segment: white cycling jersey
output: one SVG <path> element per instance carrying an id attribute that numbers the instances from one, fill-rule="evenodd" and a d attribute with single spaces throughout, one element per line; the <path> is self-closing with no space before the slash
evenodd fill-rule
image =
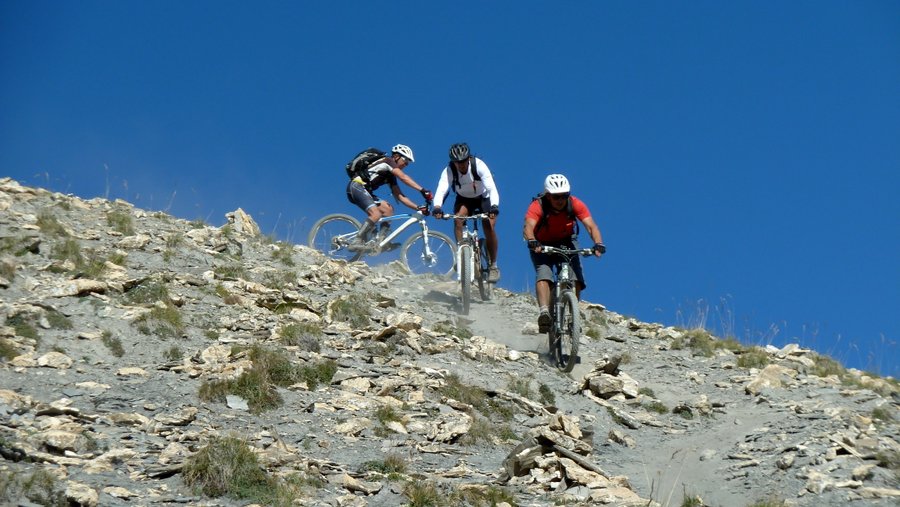
<path id="1" fill-rule="evenodd" d="M 499 206 L 500 197 L 491 172 L 487 165 L 480 159 L 473 157 L 475 168 L 471 167 L 471 163 L 468 171 L 464 174 L 458 172 L 458 187 L 453 188 L 453 170 L 449 165 L 445 167 L 438 182 L 434 195 L 434 205 L 442 207 L 449 192 L 453 190 L 460 196 L 468 198 L 482 197 L 488 198 L 491 206 Z M 474 179 L 473 169 L 477 171 L 481 181 Z"/>

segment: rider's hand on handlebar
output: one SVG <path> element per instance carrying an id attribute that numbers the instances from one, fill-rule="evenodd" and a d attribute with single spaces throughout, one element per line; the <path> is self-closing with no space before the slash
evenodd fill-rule
<path id="1" fill-rule="evenodd" d="M 428 216 L 430 213 L 428 205 L 426 204 L 427 205 L 418 206 L 417 211 L 421 213 L 425 216 Z"/>
<path id="2" fill-rule="evenodd" d="M 432 209 L 431 213 L 434 218 L 438 219 L 442 219 L 444 213 L 443 212 L 441 207 L 440 206 L 436 206 Z"/>
<path id="3" fill-rule="evenodd" d="M 491 205 L 489 211 L 489 218 L 495 218 L 498 214 L 499 216 L 499 207 L 496 205 Z"/>
<path id="4" fill-rule="evenodd" d="M 604 254 L 605 254 L 606 250 L 606 246 L 601 243 L 595 243 L 592 249 L 595 256 L 599 257 Z"/>
<path id="5" fill-rule="evenodd" d="M 433 200 L 433 195 L 431 191 L 424 188 L 422 188 L 420 192 L 425 200 L 429 202 Z"/>
<path id="6" fill-rule="evenodd" d="M 542 245 L 541 246 L 540 242 L 535 239 L 533 240 L 527 240 L 528 249 L 535 252 L 536 253 L 540 253 Z"/>

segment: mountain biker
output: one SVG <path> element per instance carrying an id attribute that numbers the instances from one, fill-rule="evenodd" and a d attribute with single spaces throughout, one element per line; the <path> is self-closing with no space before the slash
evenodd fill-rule
<path id="1" fill-rule="evenodd" d="M 444 168 L 436 188 L 435 203 L 432 213 L 435 218 L 443 217 L 442 205 L 450 190 L 456 193 L 453 209 L 455 214 L 467 216 L 481 212 L 488 212 L 489 218 L 482 221 L 489 263 L 488 281 L 497 282 L 501 276 L 497 264 L 498 240 L 495 226 L 499 208 L 500 197 L 490 170 L 484 161 L 471 154 L 469 147 L 466 143 L 452 144 L 449 150 L 450 163 Z M 461 241 L 464 220 L 457 220 L 455 226 L 455 235 L 457 242 Z"/>
<path id="2" fill-rule="evenodd" d="M 365 183 L 362 177 L 356 176 L 349 181 L 346 192 L 349 201 L 366 212 L 367 217 L 350 249 L 360 249 L 365 247 L 378 221 L 383 217 L 393 216 L 394 210 L 390 202 L 380 200 L 373 192 L 384 184 L 388 184 L 396 200 L 412 209 L 426 213 L 432 200 L 432 193 L 414 181 L 404 170 L 414 160 L 413 151 L 407 145 L 397 144 L 392 149 L 391 154 L 372 163 L 368 168 L 369 182 Z M 420 206 L 403 194 L 397 183 L 398 179 L 411 188 L 420 192 L 426 201 L 424 205 Z M 378 236 L 384 238 L 389 234 L 390 222 L 383 222 Z"/>
<path id="3" fill-rule="evenodd" d="M 552 256 L 542 252 L 542 245 L 575 249 L 577 241 L 577 219 L 585 226 L 594 242 L 593 254 L 599 258 L 606 251 L 599 228 L 593 219 L 587 206 L 579 199 L 570 195 L 570 183 L 563 174 L 550 174 L 544 180 L 544 191 L 531 203 L 526 212 L 523 234 L 528 246 L 536 274 L 536 294 L 540 312 L 538 320 L 539 333 L 547 333 L 551 325 L 551 318 L 549 313 L 550 295 L 550 284 L 552 280 L 552 267 L 557 263 Z M 576 297 L 580 298 L 580 292 L 586 287 L 580 260 L 576 255 L 570 262 L 576 277 Z"/>

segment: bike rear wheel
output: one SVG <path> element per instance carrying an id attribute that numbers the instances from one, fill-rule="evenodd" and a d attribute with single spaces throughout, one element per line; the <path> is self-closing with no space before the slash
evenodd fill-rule
<path id="1" fill-rule="evenodd" d="M 580 337 L 580 317 L 577 299 L 573 291 L 566 291 L 561 294 L 561 300 L 557 317 L 557 325 L 559 332 L 557 343 L 557 367 L 564 372 L 571 372 L 577 362 Z"/>
<path id="2" fill-rule="evenodd" d="M 343 214 L 330 214 L 320 219 L 313 225 L 308 237 L 309 246 L 320 251 L 331 258 L 352 261 L 358 260 L 363 254 L 349 250 L 345 247 L 355 238 L 361 223 L 353 217 Z"/>
<path id="3" fill-rule="evenodd" d="M 470 310 L 472 282 L 472 268 L 474 267 L 472 246 L 465 244 L 459 248 L 460 254 L 458 261 L 460 265 L 459 273 L 461 285 L 461 295 L 462 303 L 461 314 L 468 315 Z"/>
<path id="4" fill-rule="evenodd" d="M 455 270 L 455 250 L 452 239 L 445 234 L 438 232 L 429 232 L 428 239 L 428 244 L 430 255 L 426 255 L 424 233 L 418 232 L 408 238 L 401 247 L 401 258 L 409 270 L 415 274 L 434 274 L 442 276 L 450 276 Z"/>
<path id="5" fill-rule="evenodd" d="M 476 264 L 478 267 L 478 276 L 477 276 L 479 292 L 482 300 L 487 301 L 491 299 L 492 293 L 493 283 L 489 282 L 489 271 L 490 265 L 485 242 L 482 240 L 479 245 L 478 260 Z"/>

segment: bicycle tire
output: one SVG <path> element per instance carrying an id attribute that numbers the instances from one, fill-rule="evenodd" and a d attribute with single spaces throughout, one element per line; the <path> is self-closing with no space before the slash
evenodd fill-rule
<path id="1" fill-rule="evenodd" d="M 469 314 L 472 295 L 471 296 L 472 282 L 472 268 L 474 267 L 473 250 L 471 245 L 465 244 L 459 248 L 460 253 L 459 257 L 460 267 L 459 271 L 461 287 L 461 312 L 464 316 Z"/>
<path id="2" fill-rule="evenodd" d="M 483 240 L 479 242 L 479 250 L 476 254 L 479 260 L 478 279 L 478 285 L 480 296 L 483 301 L 489 301 L 492 297 L 493 283 L 489 281 L 490 272 L 489 271 L 490 265 L 487 254 L 487 250 L 485 242 Z"/>
<path id="3" fill-rule="evenodd" d="M 401 258 L 406 267 L 414 274 L 433 274 L 441 276 L 449 276 L 455 271 L 455 249 L 453 241 L 445 233 L 429 231 L 429 248 L 433 257 L 429 259 L 425 259 L 425 249 L 424 234 L 420 232 L 415 233 L 406 240 L 401 247 Z"/>
<path id="4" fill-rule="evenodd" d="M 335 244 L 335 239 L 342 236 L 347 236 L 347 240 L 355 238 L 355 234 L 348 236 L 358 231 L 361 225 L 357 219 L 351 216 L 343 214 L 330 214 L 321 218 L 312 226 L 308 238 L 308 245 L 331 258 L 355 261 L 362 257 L 361 253 L 347 250 L 344 245 Z"/>
<path id="5" fill-rule="evenodd" d="M 561 310 L 560 315 L 557 316 L 559 320 L 558 325 L 560 335 L 557 342 L 558 346 L 558 356 L 557 367 L 564 372 L 571 372 L 577 362 L 580 337 L 580 318 L 578 302 L 574 292 L 570 291 L 566 291 L 561 294 L 562 301 L 560 306 Z"/>

